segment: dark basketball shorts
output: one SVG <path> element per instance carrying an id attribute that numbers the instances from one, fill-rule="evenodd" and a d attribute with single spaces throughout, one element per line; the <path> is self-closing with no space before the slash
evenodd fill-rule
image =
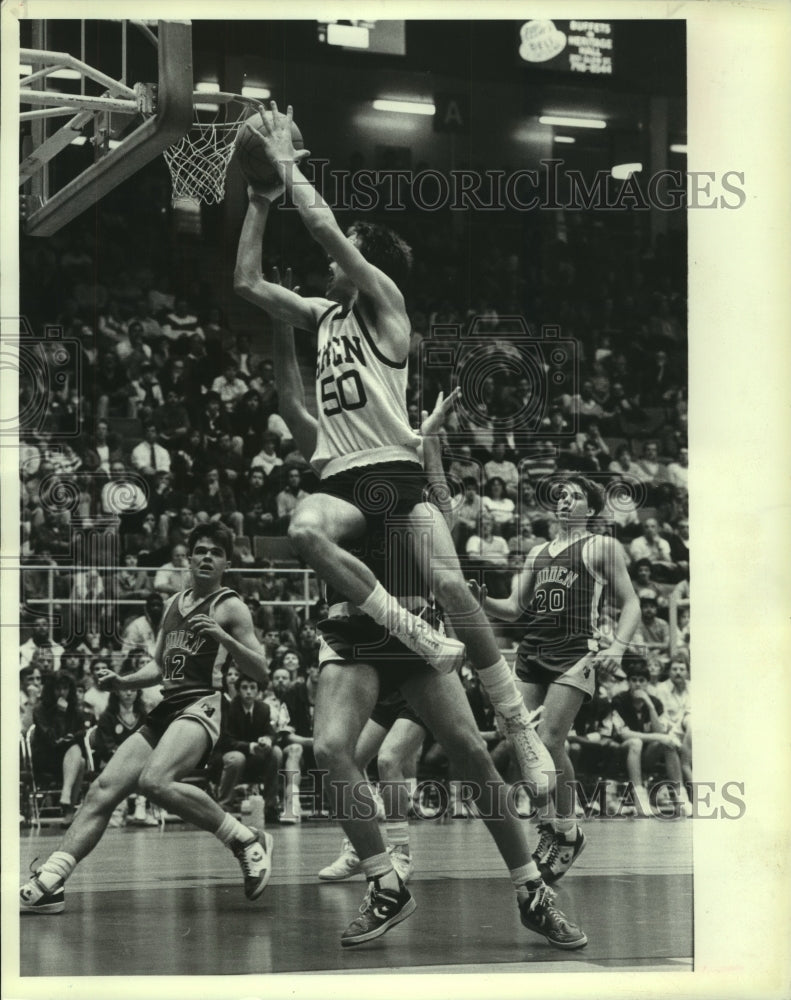
<path id="1" fill-rule="evenodd" d="M 398 719 L 405 719 L 419 726 L 428 731 L 425 724 L 403 697 L 397 697 L 392 700 L 387 699 L 378 701 L 371 715 L 371 721 L 389 731 Z"/>
<path id="2" fill-rule="evenodd" d="M 596 680 L 596 672 L 591 663 L 594 654 L 589 652 L 583 656 L 564 671 L 551 670 L 543 666 L 533 659 L 522 657 L 517 658 L 515 672 L 518 679 L 525 683 L 531 683 L 546 686 L 553 684 L 575 688 L 583 692 L 585 701 L 590 701 L 595 690 Z"/>
<path id="3" fill-rule="evenodd" d="M 402 682 L 418 673 L 433 672 L 433 668 L 423 659 L 404 646 L 385 629 L 366 616 L 354 615 L 347 618 L 331 618 L 318 623 L 321 634 L 318 657 L 320 669 L 330 663 L 339 663 L 353 668 L 360 664 L 369 665 L 377 671 L 380 683 L 379 701 L 384 700 L 398 690 Z"/>
<path id="4" fill-rule="evenodd" d="M 415 506 L 427 500 L 429 495 L 426 475 L 420 464 L 404 461 L 397 461 L 356 467 L 336 474 L 320 481 L 316 494 L 325 494 L 345 501 L 358 508 L 371 525 L 379 525 L 389 517 L 408 515 Z"/>
<path id="5" fill-rule="evenodd" d="M 222 710 L 222 696 L 220 692 L 209 689 L 194 689 L 180 690 L 176 689 L 170 692 L 166 691 L 163 699 L 149 714 L 139 732 L 152 747 L 156 747 L 167 729 L 175 721 L 186 718 L 194 720 L 203 727 L 210 739 L 210 749 L 214 748 L 220 735 Z"/>

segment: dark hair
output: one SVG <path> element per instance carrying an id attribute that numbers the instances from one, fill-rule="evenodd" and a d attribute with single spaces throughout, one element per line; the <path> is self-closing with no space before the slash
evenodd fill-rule
<path id="1" fill-rule="evenodd" d="M 187 540 L 187 546 L 188 554 L 191 555 L 195 546 L 200 539 L 205 538 L 222 547 L 228 560 L 231 560 L 233 552 L 233 534 L 226 526 L 219 522 L 210 522 L 196 525 L 191 531 Z"/>
<path id="2" fill-rule="evenodd" d="M 261 690 L 261 684 L 258 679 L 252 676 L 247 674 L 241 673 L 238 681 L 237 688 L 240 688 L 242 683 L 246 682 L 255 684 L 259 691 Z"/>
<path id="3" fill-rule="evenodd" d="M 486 486 L 486 491 L 489 496 L 491 496 L 491 489 L 494 484 L 499 484 L 505 496 L 506 490 L 506 486 L 505 482 L 502 477 L 498 476 L 493 476 L 487 481 Z"/>
<path id="4" fill-rule="evenodd" d="M 136 672 L 138 668 L 133 659 L 141 654 L 146 655 L 146 650 L 141 647 L 134 647 L 130 652 L 129 656 L 123 661 L 118 671 L 119 676 L 125 676 Z M 119 692 L 115 690 L 111 690 L 108 701 L 107 710 L 112 714 L 117 715 L 120 710 Z M 132 707 L 136 714 L 140 716 L 145 715 L 145 711 L 143 705 L 143 693 L 141 689 L 138 689 Z"/>
<path id="5" fill-rule="evenodd" d="M 41 707 L 45 713 L 50 714 L 55 712 L 57 699 L 56 688 L 65 682 L 68 686 L 67 700 L 68 704 L 67 713 L 69 717 L 78 712 L 76 693 L 76 684 L 72 674 L 62 670 L 55 673 L 50 674 L 43 678 L 43 686 L 41 700 Z"/>
<path id="6" fill-rule="evenodd" d="M 618 458 L 625 453 L 629 453 L 631 456 L 631 448 L 627 443 L 623 442 L 616 447 L 615 452 L 615 458 Z"/>
<path id="7" fill-rule="evenodd" d="M 365 222 L 355 222 L 347 229 L 347 235 L 357 237 L 360 251 L 368 262 L 390 277 L 402 292 L 412 272 L 413 254 L 408 244 L 391 229 L 380 224 Z"/>
<path id="8" fill-rule="evenodd" d="M 562 476 L 561 482 L 568 483 L 573 483 L 582 489 L 585 495 L 588 506 L 593 510 L 593 516 L 598 515 L 602 510 L 604 506 L 604 494 L 602 489 L 595 483 L 586 476 L 575 473 Z"/>
<path id="9" fill-rule="evenodd" d="M 635 677 L 643 677 L 650 680 L 650 672 L 646 660 L 642 657 L 635 654 L 627 654 L 623 659 L 623 669 L 628 679 Z"/>

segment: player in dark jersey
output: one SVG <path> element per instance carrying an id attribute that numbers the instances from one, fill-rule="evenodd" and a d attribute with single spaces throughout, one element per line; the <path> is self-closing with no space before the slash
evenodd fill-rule
<path id="1" fill-rule="evenodd" d="M 143 727 L 125 741 L 89 789 L 84 802 L 58 848 L 20 890 L 21 912 L 52 914 L 64 911 L 64 884 L 78 863 L 97 845 L 116 806 L 135 790 L 169 811 L 213 834 L 234 853 L 242 868 L 246 898 L 255 899 L 264 891 L 271 874 L 272 837 L 239 823 L 200 788 L 179 780 L 205 760 L 219 737 L 222 695 L 211 686 L 215 660 L 229 652 L 242 671 L 266 684 L 267 676 L 264 654 L 256 638 L 248 608 L 235 593 L 220 584 L 232 554 L 232 535 L 226 527 L 214 523 L 197 525 L 188 540 L 192 586 L 171 598 L 165 610 L 153 659 L 133 673 L 122 677 L 107 669 L 98 677 L 101 688 L 138 689 L 163 682 L 164 698 L 149 715 Z"/>
<path id="2" fill-rule="evenodd" d="M 301 504 L 289 524 L 289 536 L 300 555 L 325 580 L 408 647 L 443 672 L 460 665 L 465 648 L 509 738 L 524 776 L 544 799 L 555 781 L 552 763 L 536 732 L 485 614 L 467 588 L 451 533 L 438 508 L 424 498 L 425 478 L 418 454 L 419 439 L 409 425 L 405 400 L 411 327 L 401 288 L 411 269 L 411 250 L 389 228 L 357 222 L 344 234 L 330 207 L 298 168 L 305 151 L 295 151 L 291 137 L 292 108 L 283 116 L 272 101 L 262 112 L 260 130 L 245 124 L 247 141 L 257 142 L 277 173 L 279 182 L 262 186 L 251 179 L 248 190 L 250 199 L 239 243 L 234 281 L 236 291 L 277 320 L 318 335 L 317 390 L 318 423 L 315 453 L 322 477 L 319 490 Z M 412 558 L 420 564 L 458 639 L 439 633 L 409 611 L 344 544 L 372 530 L 383 500 L 391 504 L 391 515 L 400 519 L 416 540 Z M 286 189 L 309 233 L 329 256 L 330 279 L 326 298 L 304 298 L 262 276 L 261 267 L 262 242 L 270 206 Z"/>
<path id="3" fill-rule="evenodd" d="M 618 541 L 586 530 L 588 520 L 602 509 L 603 501 L 599 487 L 581 475 L 569 475 L 557 481 L 555 493 L 559 530 L 555 540 L 531 550 L 507 600 L 485 597 L 484 609 L 494 617 L 514 621 L 526 614 L 526 632 L 518 650 L 516 672 L 528 710 L 543 706 L 538 732 L 551 754 L 558 773 L 554 804 L 549 804 L 535 855 L 547 883 L 563 876 L 584 847 L 585 837 L 574 818 L 573 784 L 574 770 L 565 748 L 568 732 L 584 699 L 590 699 L 595 689 L 596 671 L 616 673 L 640 618 L 639 603 L 627 571 L 623 553 Z M 603 649 L 598 624 L 599 613 L 605 593 L 622 609 L 610 645 Z"/>

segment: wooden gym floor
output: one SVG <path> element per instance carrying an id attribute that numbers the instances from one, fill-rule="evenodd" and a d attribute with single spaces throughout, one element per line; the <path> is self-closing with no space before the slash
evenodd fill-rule
<path id="1" fill-rule="evenodd" d="M 570 953 L 557 950 L 521 926 L 511 885 L 497 850 L 480 820 L 412 821 L 410 828 L 415 869 L 411 886 L 419 908 L 411 918 L 371 944 L 342 951 L 338 937 L 354 916 L 365 892 L 362 875 L 340 883 L 319 883 L 315 873 L 339 854 L 342 831 L 330 821 L 310 821 L 296 827 L 271 827 L 275 840 L 273 877 L 264 895 L 254 904 L 244 900 L 238 863 L 212 836 L 178 825 L 160 830 L 130 827 L 108 830 L 95 852 L 80 865 L 66 886 L 66 913 L 57 916 L 23 915 L 20 921 L 20 972 L 22 976 L 217 975 L 312 972 L 506 972 L 683 971 L 692 969 L 692 828 L 690 820 L 614 819 L 585 822 L 587 847 L 559 887 L 558 905 L 583 926 L 590 940 L 586 948 Z M 42 860 L 56 847 L 59 830 L 22 831 L 20 868 L 24 876 L 36 855 Z"/>

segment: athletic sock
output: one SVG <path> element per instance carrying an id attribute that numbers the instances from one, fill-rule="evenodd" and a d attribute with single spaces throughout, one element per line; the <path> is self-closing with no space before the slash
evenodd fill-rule
<path id="1" fill-rule="evenodd" d="M 248 843 L 254 838 L 254 834 L 251 829 L 238 821 L 230 814 L 226 813 L 223 820 L 213 835 L 222 842 L 225 846 L 229 846 L 233 843 L 243 844 Z"/>
<path id="2" fill-rule="evenodd" d="M 393 866 L 388 853 L 384 852 L 361 860 L 361 866 L 366 877 L 369 882 L 375 880 L 381 888 L 385 888 L 396 892 L 400 891 L 401 885 Z"/>
<path id="3" fill-rule="evenodd" d="M 534 861 L 530 860 L 524 864 L 513 869 L 509 869 L 509 874 L 519 902 L 524 902 L 529 896 L 530 890 L 535 888 L 535 883 L 541 882 L 541 876 L 538 868 Z M 531 883 L 530 888 L 526 883 Z"/>
<path id="4" fill-rule="evenodd" d="M 390 844 L 394 846 L 402 846 L 409 847 L 409 823 L 404 819 L 403 821 L 386 821 L 386 829 L 387 839 Z"/>
<path id="5" fill-rule="evenodd" d="M 524 704 L 515 682 L 513 673 L 502 656 L 496 663 L 489 667 L 477 671 L 480 681 L 489 697 L 495 711 L 505 716 L 512 716 L 522 711 L 527 715 Z"/>
<path id="6" fill-rule="evenodd" d="M 368 597 L 360 606 L 360 610 L 393 633 L 404 632 L 408 630 L 410 622 L 418 620 L 401 605 L 381 584 L 377 583 L 374 589 Z"/>
<path id="7" fill-rule="evenodd" d="M 564 834 L 568 834 L 576 829 L 576 820 L 572 818 L 560 818 L 556 817 L 553 821 L 553 826 L 556 832 Z"/>
<path id="8" fill-rule="evenodd" d="M 65 882 L 75 869 L 77 862 L 72 855 L 61 851 L 57 851 L 52 853 L 42 867 L 37 877 L 42 886 L 49 892 Z"/>

